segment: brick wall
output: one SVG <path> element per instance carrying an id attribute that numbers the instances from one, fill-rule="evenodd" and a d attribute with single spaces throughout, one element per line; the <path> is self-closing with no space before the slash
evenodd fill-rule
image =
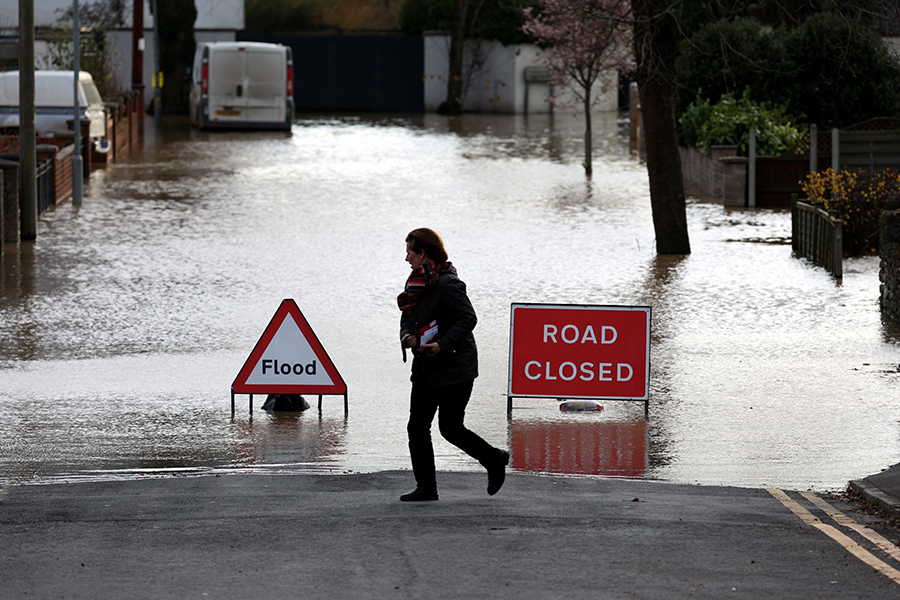
<path id="1" fill-rule="evenodd" d="M 684 147 L 680 148 L 683 175 L 688 193 L 709 198 L 728 206 L 746 206 L 746 179 L 747 159 L 737 156 L 737 146 L 713 146 L 709 157 L 702 149 Z"/>
<path id="2" fill-rule="evenodd" d="M 58 204 L 72 197 L 72 168 L 74 153 L 74 145 L 70 144 L 59 151 L 56 155 L 55 175 L 56 187 L 56 203 Z"/>

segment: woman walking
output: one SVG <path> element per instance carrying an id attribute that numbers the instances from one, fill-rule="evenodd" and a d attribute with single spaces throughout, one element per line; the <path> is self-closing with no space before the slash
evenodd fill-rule
<path id="1" fill-rule="evenodd" d="M 505 468 L 509 461 L 509 452 L 492 446 L 464 425 L 465 409 L 478 373 L 476 344 L 472 332 L 478 319 L 466 293 L 466 287 L 449 261 L 441 238 L 431 229 L 421 228 L 411 231 L 406 239 L 406 259 L 412 269 L 404 290 L 398 297 L 401 319 L 400 336 L 405 355 L 407 347 L 413 350 L 409 423 L 407 427 L 411 460 L 416 483 L 415 490 L 399 497 L 403 501 L 427 501 L 438 500 L 433 449 L 430 430 L 436 411 L 441 435 L 479 462 L 488 472 L 488 495 L 497 494 L 505 479 Z"/>

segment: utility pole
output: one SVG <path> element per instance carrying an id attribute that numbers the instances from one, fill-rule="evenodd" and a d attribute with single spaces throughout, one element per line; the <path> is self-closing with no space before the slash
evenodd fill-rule
<path id="1" fill-rule="evenodd" d="M 163 83 L 163 76 L 160 69 L 159 24 L 158 1 L 152 0 L 154 33 L 154 73 L 153 77 L 154 87 L 154 113 L 155 125 L 157 129 L 161 129 L 162 105 L 162 94 L 161 90 Z"/>
<path id="2" fill-rule="evenodd" d="M 132 90 L 138 92 L 138 98 L 137 102 L 142 114 L 145 107 L 144 102 L 143 63 L 145 43 L 144 34 L 144 4 L 143 0 L 133 0 L 133 21 L 132 44 Z M 139 130 L 142 135 L 143 132 L 143 117 L 139 122 Z"/>
<path id="3" fill-rule="evenodd" d="M 36 164 L 35 116 L 34 41 L 34 0 L 19 0 L 19 130 L 20 150 L 19 176 L 20 240 L 36 240 L 37 232 Z"/>
<path id="4" fill-rule="evenodd" d="M 79 81 L 80 69 L 80 32 L 78 0 L 73 0 L 74 36 L 74 143 L 75 149 L 72 166 L 72 204 L 79 207 L 82 203 L 83 187 L 83 163 L 81 149 Z"/>

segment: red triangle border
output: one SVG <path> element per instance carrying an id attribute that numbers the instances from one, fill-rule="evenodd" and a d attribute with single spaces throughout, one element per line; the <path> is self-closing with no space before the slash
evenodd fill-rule
<path id="1" fill-rule="evenodd" d="M 310 394 L 346 394 L 347 388 L 346 384 L 294 300 L 285 298 L 261 336 L 232 384 L 232 393 L 261 394 L 265 393 Z M 314 385 L 292 384 L 279 385 L 263 384 L 247 384 L 246 382 L 282 324 L 288 316 L 292 317 L 322 366 L 335 384 L 329 385 Z"/>

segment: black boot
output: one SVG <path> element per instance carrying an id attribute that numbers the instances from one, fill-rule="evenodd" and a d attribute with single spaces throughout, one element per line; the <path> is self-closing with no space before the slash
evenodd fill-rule
<path id="1" fill-rule="evenodd" d="M 427 490 L 418 486 L 416 489 L 411 492 L 400 496 L 400 500 L 408 502 L 427 501 L 436 501 L 439 499 L 436 490 Z"/>
<path id="2" fill-rule="evenodd" d="M 510 455 L 508 451 L 502 450 L 498 450 L 500 453 L 496 460 L 488 469 L 488 484 L 487 491 L 489 495 L 495 495 L 501 488 L 505 480 L 505 468 L 510 459 Z"/>

